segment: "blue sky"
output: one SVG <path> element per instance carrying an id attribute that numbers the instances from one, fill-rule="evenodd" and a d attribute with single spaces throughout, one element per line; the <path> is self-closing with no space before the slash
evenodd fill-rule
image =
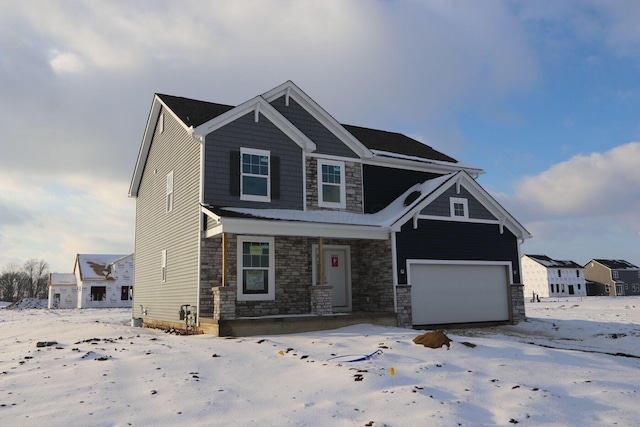
<path id="1" fill-rule="evenodd" d="M 0 3 L 0 270 L 12 263 L 20 265 L 30 258 L 44 258 L 55 272 L 71 271 L 76 253 L 132 253 L 135 202 L 126 195 L 154 92 L 237 105 L 291 79 L 340 122 L 405 133 L 457 158 L 485 169 L 478 181 L 535 236 L 522 245 L 522 253 L 536 253 L 583 263 L 592 258 L 621 258 L 640 265 L 640 58 L 639 1 L 367 1 L 347 0 L 179 1 L 32 1 Z"/>

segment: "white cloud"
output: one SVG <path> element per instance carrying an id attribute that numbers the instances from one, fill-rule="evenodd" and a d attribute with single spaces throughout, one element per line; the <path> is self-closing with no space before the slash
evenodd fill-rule
<path id="1" fill-rule="evenodd" d="M 524 178 L 515 185 L 515 195 L 500 194 L 496 197 L 533 234 L 533 239 L 525 243 L 524 252 L 546 254 L 557 259 L 571 259 L 583 263 L 592 258 L 624 258 L 631 254 L 636 258 L 627 260 L 636 263 L 640 260 L 640 242 L 637 234 L 640 227 L 640 141 L 618 146 L 606 152 L 575 156 L 567 161 L 554 165 L 538 175 Z"/>
<path id="2" fill-rule="evenodd" d="M 516 184 L 515 191 L 518 203 L 537 215 L 546 217 L 565 216 L 591 216 L 597 214 L 619 215 L 634 208 L 640 208 L 640 166 L 640 143 L 636 142 L 619 146 L 603 153 L 592 153 L 588 155 L 578 155 L 565 162 L 553 166 L 539 175 L 525 178 Z"/>
<path id="3" fill-rule="evenodd" d="M 78 73 L 84 71 L 84 66 L 83 62 L 78 55 L 68 52 L 66 53 L 60 52 L 55 49 L 51 51 L 51 58 L 49 62 L 53 71 L 60 74 L 67 73 Z"/>

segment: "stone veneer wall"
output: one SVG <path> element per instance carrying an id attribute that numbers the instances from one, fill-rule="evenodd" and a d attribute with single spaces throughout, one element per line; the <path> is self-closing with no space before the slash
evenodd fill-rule
<path id="1" fill-rule="evenodd" d="M 236 310 L 238 317 L 248 317 L 274 315 L 306 314 L 311 312 L 311 298 L 310 289 L 312 278 L 311 241 L 305 237 L 277 237 L 275 239 L 275 257 L 276 261 L 275 272 L 275 300 L 265 301 L 236 301 Z M 235 243 L 234 248 L 228 252 L 235 252 Z M 232 268 L 235 268 L 235 260 Z M 234 282 L 236 274 L 234 271 Z"/>
<path id="2" fill-rule="evenodd" d="M 516 324 L 522 321 L 526 320 L 525 304 L 524 297 L 524 284 L 512 284 L 510 287 L 511 302 L 512 318 L 512 324 Z"/>
<path id="3" fill-rule="evenodd" d="M 353 311 L 376 312 L 394 312 L 394 298 L 391 245 L 391 240 L 359 240 L 352 242 L 351 258 L 352 268 L 352 303 Z"/>
<path id="4" fill-rule="evenodd" d="M 345 161 L 345 177 L 346 209 L 341 210 L 346 212 L 363 213 L 362 173 L 362 166 L 360 163 Z M 337 210 L 330 208 L 322 208 L 318 206 L 318 185 L 317 166 L 318 158 L 309 156 L 306 160 L 306 207 L 310 210 Z"/>
<path id="5" fill-rule="evenodd" d="M 201 261 L 200 266 L 200 310 L 199 317 L 212 318 L 214 314 L 213 297 L 213 287 L 220 286 L 222 277 L 221 269 L 222 263 L 222 238 L 220 236 L 211 238 L 202 238 L 200 252 Z"/>

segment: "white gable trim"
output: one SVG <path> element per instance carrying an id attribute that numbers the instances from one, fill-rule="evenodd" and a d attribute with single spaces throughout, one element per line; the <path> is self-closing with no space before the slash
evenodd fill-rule
<path id="1" fill-rule="evenodd" d="M 492 214 L 495 218 L 499 218 L 499 227 L 505 227 L 509 230 L 518 238 L 522 240 L 532 237 L 530 233 L 510 214 L 485 190 L 465 171 L 460 171 L 445 181 L 436 189 L 406 213 L 392 225 L 392 231 L 399 231 L 404 224 L 415 216 L 418 216 L 420 211 L 431 203 L 453 185 L 462 186 Z M 444 219 L 439 217 L 437 219 Z"/>
<path id="2" fill-rule="evenodd" d="M 260 114 L 264 116 L 297 144 L 306 152 L 315 151 L 316 145 L 305 135 L 283 116 L 262 97 L 258 96 L 218 116 L 211 120 L 200 125 L 192 131 L 193 135 L 204 137 L 208 134 L 222 127 L 251 112 L 254 112 L 254 120 L 258 122 Z"/>
<path id="3" fill-rule="evenodd" d="M 324 126 L 361 158 L 373 158 L 372 152 L 352 135 L 336 120 L 332 116 L 291 81 L 287 81 L 281 85 L 267 92 L 262 95 L 269 103 L 284 95 L 285 97 L 285 104 L 288 105 L 289 99 L 293 99 L 299 104 L 320 123 Z"/>

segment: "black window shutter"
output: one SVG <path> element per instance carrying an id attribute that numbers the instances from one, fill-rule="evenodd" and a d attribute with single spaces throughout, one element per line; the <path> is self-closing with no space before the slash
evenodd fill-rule
<path id="1" fill-rule="evenodd" d="M 280 200 L 280 158 L 276 156 L 271 156 L 270 160 L 271 164 L 271 200 Z"/>
<path id="2" fill-rule="evenodd" d="M 240 196 L 240 151 L 230 151 L 230 159 L 229 174 L 230 184 L 229 188 L 231 196 Z"/>

